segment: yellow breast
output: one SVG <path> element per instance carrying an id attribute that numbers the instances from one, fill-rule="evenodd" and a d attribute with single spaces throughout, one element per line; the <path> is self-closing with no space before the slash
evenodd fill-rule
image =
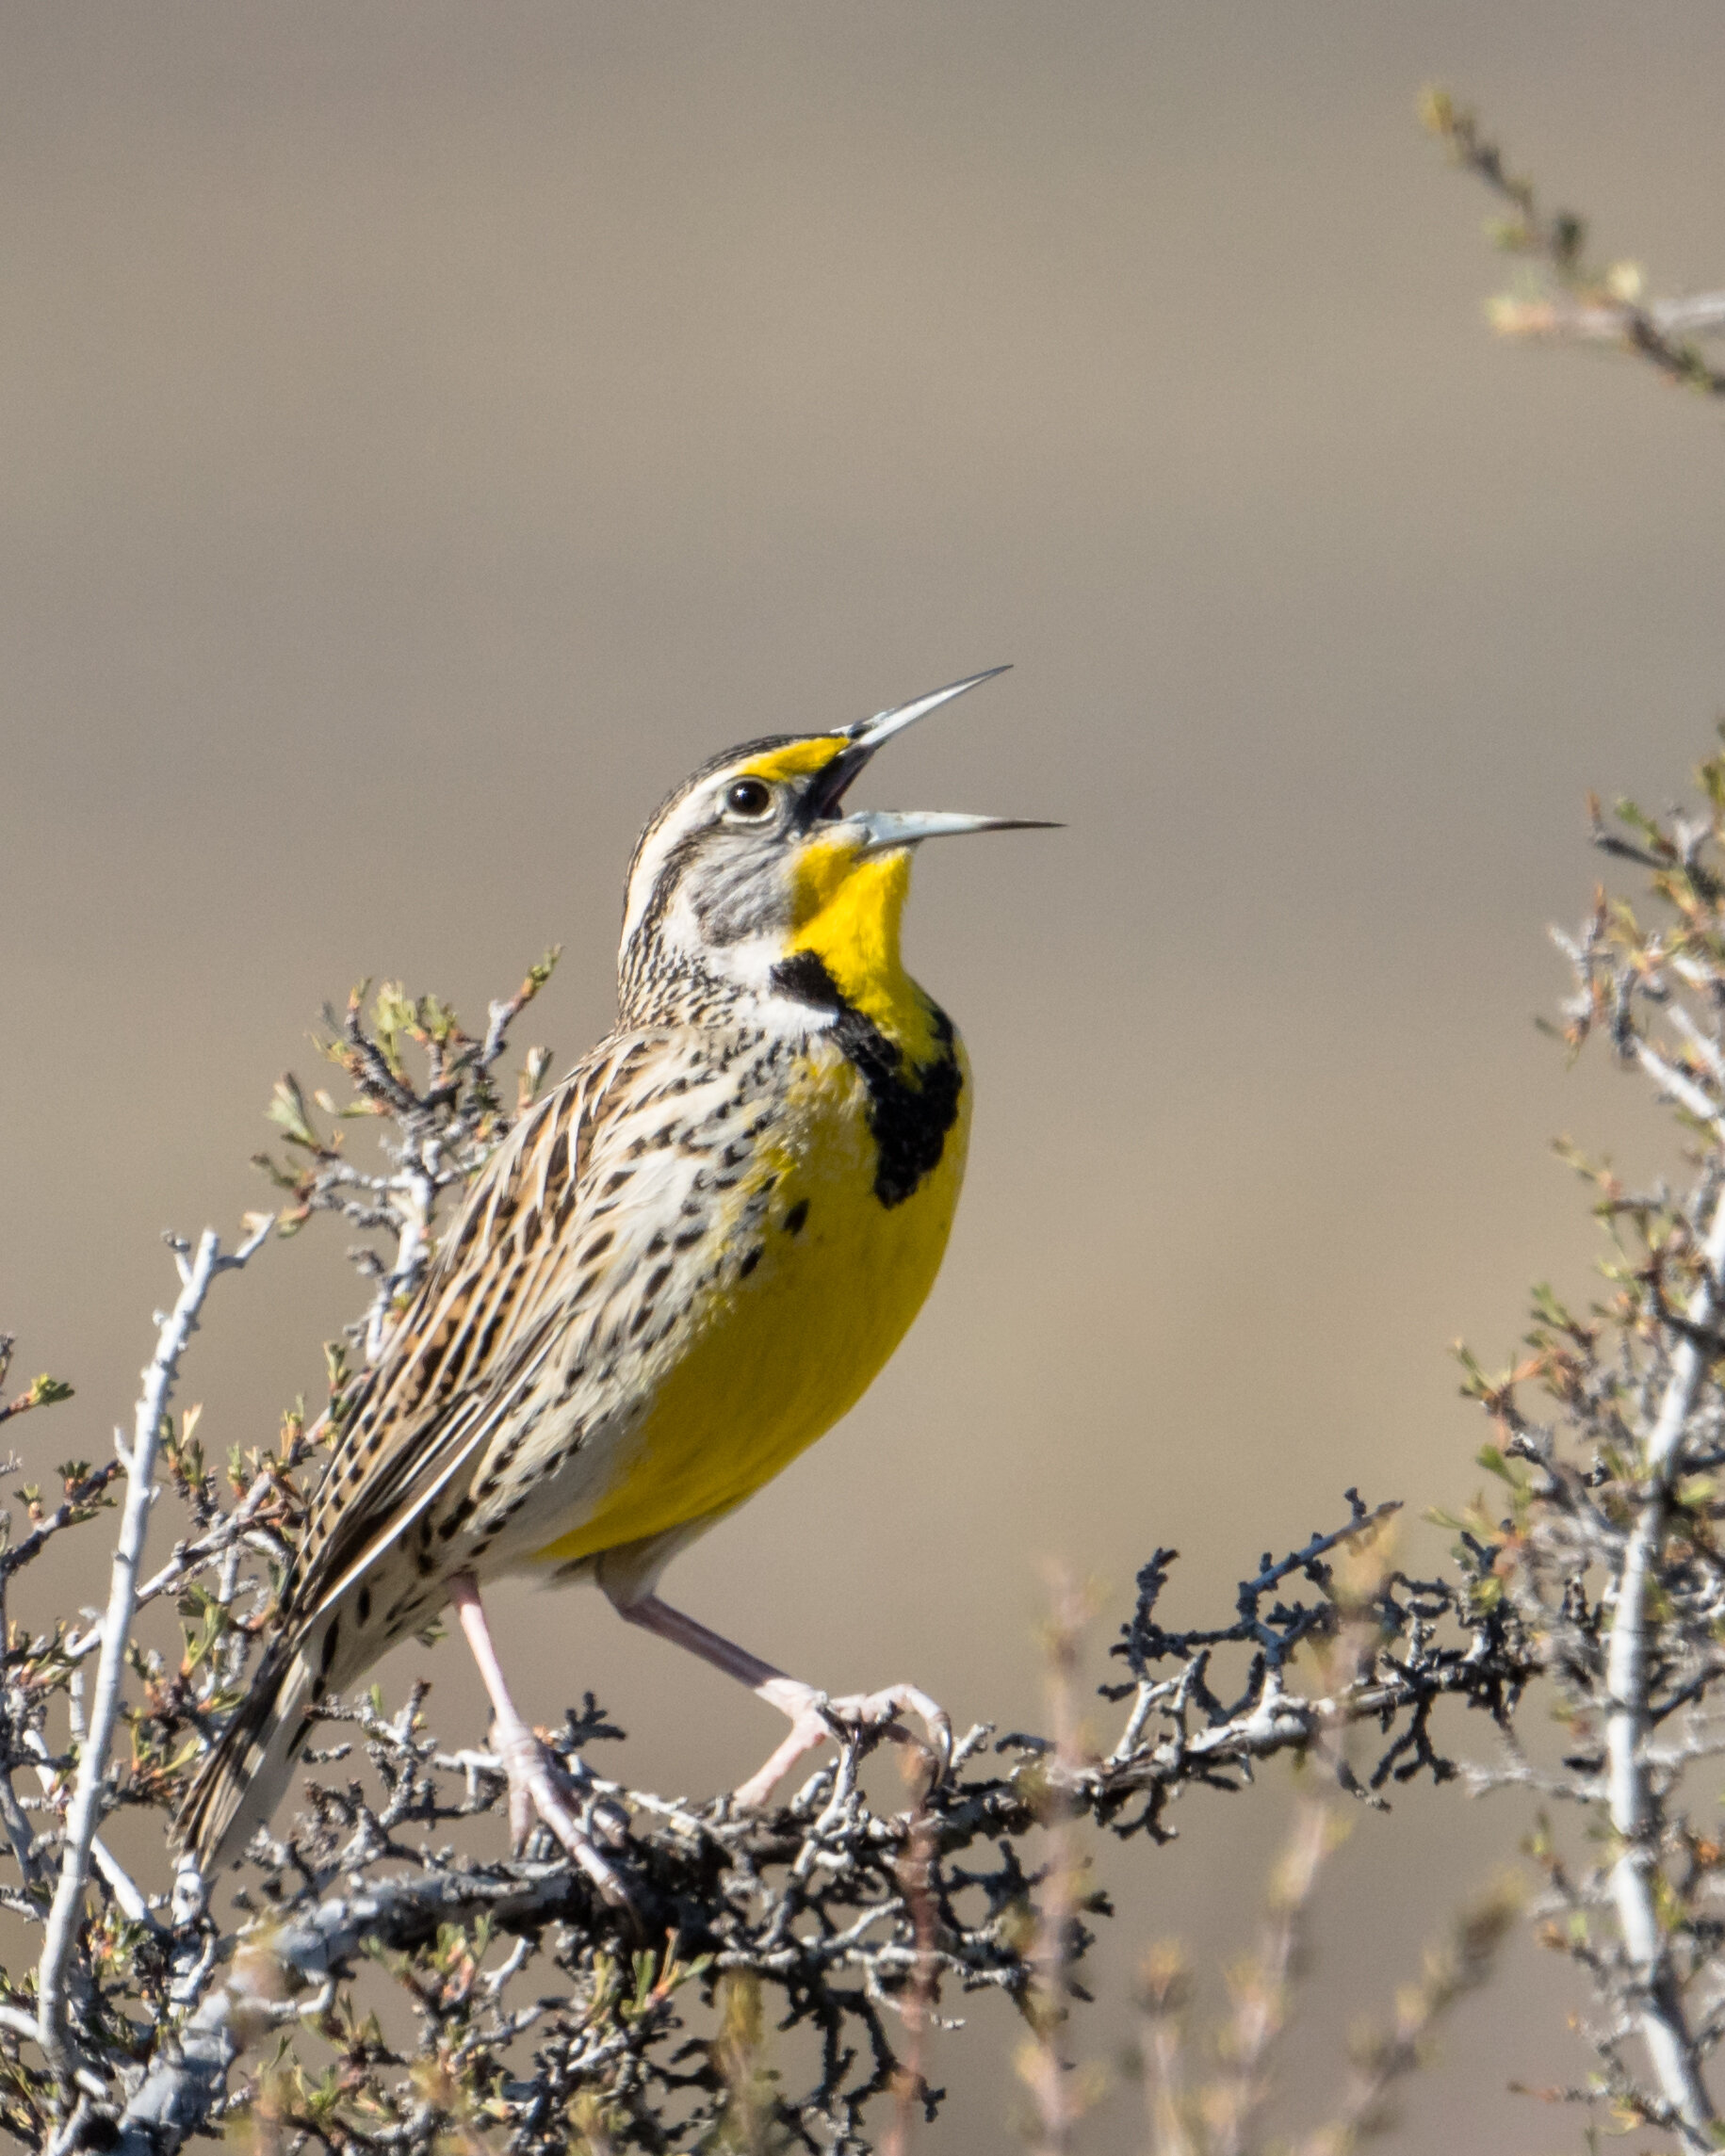
<path id="1" fill-rule="evenodd" d="M 852 1408 L 895 1349 L 925 1300 L 941 1263 L 963 1178 L 969 1115 L 969 1071 L 957 1043 L 957 1110 L 936 1162 L 906 1195 L 882 1199 L 882 1146 L 871 1121 L 871 1094 L 853 1061 L 818 1035 L 791 1078 L 784 1111 L 737 1188 L 731 1216 L 740 1216 L 766 1185 L 770 1194 L 758 1257 L 744 1276 L 734 1266 L 704 1291 L 601 1499 L 581 1524 L 536 1554 L 535 1563 L 561 1565 L 724 1513 L 755 1492 Z"/>

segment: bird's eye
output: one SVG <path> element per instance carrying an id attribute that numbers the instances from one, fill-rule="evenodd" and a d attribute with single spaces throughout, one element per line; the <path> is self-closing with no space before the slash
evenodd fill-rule
<path id="1" fill-rule="evenodd" d="M 758 779 L 748 778 L 737 781 L 728 788 L 724 798 L 727 810 L 744 819 L 757 819 L 765 816 L 772 806 L 773 793 L 769 786 Z"/>

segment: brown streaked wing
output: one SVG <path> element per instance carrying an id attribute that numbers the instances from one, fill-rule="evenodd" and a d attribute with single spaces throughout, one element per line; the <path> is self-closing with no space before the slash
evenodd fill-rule
<path id="1" fill-rule="evenodd" d="M 388 1547 L 484 1443 L 533 1385 L 555 1337 L 562 1306 L 551 1289 L 596 1119 L 618 1079 L 636 1074 L 664 1043 L 651 1035 L 605 1041 L 529 1112 L 488 1163 L 371 1375 L 326 1469 L 304 1541 L 285 1592 L 284 1617 L 290 1626 L 309 1618 L 338 1586 Z"/>

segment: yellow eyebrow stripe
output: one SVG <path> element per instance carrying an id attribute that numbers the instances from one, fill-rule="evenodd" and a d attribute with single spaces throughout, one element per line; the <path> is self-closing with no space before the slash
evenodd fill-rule
<path id="1" fill-rule="evenodd" d="M 739 772 L 771 782 L 808 776 L 825 768 L 848 745 L 841 738 L 819 737 L 811 739 L 798 741 L 739 766 Z"/>

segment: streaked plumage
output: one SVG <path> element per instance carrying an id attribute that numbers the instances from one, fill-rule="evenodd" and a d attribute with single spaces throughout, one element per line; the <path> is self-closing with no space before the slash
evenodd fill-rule
<path id="1" fill-rule="evenodd" d="M 656 1579 L 676 1550 L 751 1494 L 854 1404 L 917 1313 L 939 1267 L 962 1180 L 969 1100 L 968 1069 L 952 1025 L 903 969 L 897 933 L 916 839 L 1000 819 L 845 816 L 838 796 L 880 740 L 958 689 L 842 733 L 754 742 L 709 764 L 668 800 L 644 832 L 630 872 L 620 966 L 620 1026 L 519 1124 L 483 1171 L 340 1435 L 284 1597 L 280 1633 L 188 1800 L 179 1832 L 205 1863 L 236 1853 L 278 1800 L 316 1705 L 464 1592 L 481 1629 L 475 1584 L 510 1572 L 595 1578 L 615 1603 L 727 1666 L 752 1683 L 762 1671 L 797 1701 L 756 1683 L 794 1715 L 806 1693 L 656 1603 Z"/>

